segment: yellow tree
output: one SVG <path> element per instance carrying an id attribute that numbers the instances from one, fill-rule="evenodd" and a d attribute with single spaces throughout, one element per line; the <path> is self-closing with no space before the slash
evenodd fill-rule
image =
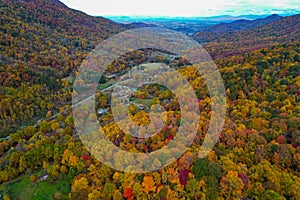
<path id="1" fill-rule="evenodd" d="M 87 199 L 88 197 L 88 190 L 89 188 L 88 181 L 85 177 L 81 177 L 80 179 L 75 180 L 71 188 L 72 188 L 71 199 Z"/>
<path id="2" fill-rule="evenodd" d="M 92 192 L 88 194 L 88 200 L 99 200 L 101 197 L 101 192 L 97 191 L 98 190 L 93 190 Z"/>
<path id="3" fill-rule="evenodd" d="M 221 195 L 223 195 L 225 199 L 230 199 L 237 200 L 241 199 L 242 195 L 242 191 L 244 187 L 243 181 L 238 177 L 238 173 L 230 170 L 224 178 L 223 176 L 220 183 L 221 187 Z"/>
<path id="4" fill-rule="evenodd" d="M 145 189 L 143 189 L 146 194 L 150 194 L 148 193 L 152 191 L 155 192 L 156 189 L 154 180 L 153 180 L 152 176 L 145 176 L 143 180 L 142 185 L 144 188 Z"/>

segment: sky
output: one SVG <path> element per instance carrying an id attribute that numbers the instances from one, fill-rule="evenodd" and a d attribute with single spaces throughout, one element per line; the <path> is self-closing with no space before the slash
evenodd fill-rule
<path id="1" fill-rule="evenodd" d="M 300 13 L 300 0 L 83 0 L 60 0 L 65 4 L 73 9 L 80 10 L 90 15 L 97 16 L 171 16 L 202 17 L 224 15 L 230 15 L 235 16 L 253 14 L 257 15 L 262 14 L 284 14 L 288 12 L 293 14 Z"/>

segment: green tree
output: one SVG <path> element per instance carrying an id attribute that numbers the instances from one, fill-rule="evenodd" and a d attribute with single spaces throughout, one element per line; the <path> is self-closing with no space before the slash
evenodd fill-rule
<path id="1" fill-rule="evenodd" d="M 103 193 L 102 191 L 101 197 L 105 200 L 109 200 L 113 198 L 114 193 L 116 189 L 116 188 L 115 184 L 107 182 L 106 182 L 104 186 Z"/>
<path id="2" fill-rule="evenodd" d="M 205 176 L 213 176 L 217 178 L 218 179 L 220 179 L 222 175 L 221 174 L 221 168 L 219 164 L 214 162 L 212 163 L 207 160 L 207 158 L 203 158 L 195 161 L 192 168 L 192 171 L 195 176 L 198 180 L 202 179 Z"/>

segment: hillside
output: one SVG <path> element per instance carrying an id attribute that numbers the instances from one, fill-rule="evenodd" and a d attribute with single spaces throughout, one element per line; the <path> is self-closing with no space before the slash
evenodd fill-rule
<path id="1" fill-rule="evenodd" d="M 227 33 L 231 33 L 242 30 L 247 30 L 251 29 L 268 24 L 277 20 L 281 19 L 282 17 L 278 15 L 274 14 L 265 18 L 263 18 L 252 20 L 248 20 L 244 19 L 238 20 L 228 23 L 222 23 L 205 28 L 200 31 L 201 32 L 213 33 L 218 34 L 226 32 Z"/>
<path id="2" fill-rule="evenodd" d="M 116 23 L 110 20 L 100 17 L 91 17 L 82 12 L 70 9 L 57 0 L 27 0 L 23 1 L 15 0 L 12 1 L 8 0 L 1 0 L 1 24 L 6 25 L 1 27 L 1 35 L 6 33 L 11 35 L 12 37 L 30 39 L 30 35 L 42 35 L 53 43 L 58 43 L 62 46 L 66 46 L 70 45 L 70 47 L 79 46 L 74 42 L 83 42 L 79 40 L 86 40 L 85 46 L 92 48 L 95 45 L 94 42 L 98 42 L 118 32 L 126 29 L 126 25 Z M 41 29 L 40 33 L 30 29 Z M 72 40 L 73 44 L 68 44 Z"/>
<path id="3" fill-rule="evenodd" d="M 110 20 L 103 18 L 89 16 L 83 13 L 69 8 L 57 0 L 28 0 L 24 1 L 16 0 L 1 0 L 0 17 L 0 62 L 0 82 L 1 86 L 0 103 L 0 109 L 2 109 L 0 116 L 0 134 L 7 135 L 12 128 L 17 128 L 23 124 L 27 124 L 32 119 L 37 116 L 44 114 L 50 109 L 58 107 L 70 101 L 70 92 L 69 88 L 63 88 L 64 84 L 62 78 L 74 73 L 74 69 L 78 67 L 86 54 L 104 39 L 121 31 L 126 30 L 127 26 L 113 22 Z M 42 92 L 43 96 L 39 97 Z"/>
<path id="4" fill-rule="evenodd" d="M 300 15 L 295 15 L 293 16 L 285 17 L 271 23 L 248 30 L 244 30 L 231 33 L 227 32 L 218 34 L 215 33 L 199 32 L 194 35 L 193 34 L 193 38 L 201 43 L 204 43 L 206 47 L 211 53 L 213 57 L 218 57 L 234 55 L 241 54 L 248 52 L 252 50 L 256 50 L 261 48 L 273 46 L 277 44 L 288 43 L 292 41 L 299 41 L 300 35 Z"/>
<path id="5" fill-rule="evenodd" d="M 280 45 L 273 48 L 256 51 L 243 56 L 238 56 L 222 59 L 216 61 L 225 84 L 227 97 L 228 112 L 223 130 L 219 141 L 207 157 L 199 159 L 197 155 L 201 143 L 207 130 L 211 113 L 210 107 L 211 103 L 204 81 L 200 78 L 192 67 L 184 67 L 179 70 L 182 75 L 187 78 L 199 97 L 199 107 L 202 111 L 197 134 L 191 146 L 181 158 L 165 168 L 150 173 L 124 173 L 110 168 L 104 165 L 91 155 L 79 139 L 73 122 L 72 111 L 69 106 L 62 108 L 63 112 L 55 118 L 41 121 L 38 127 L 29 126 L 23 131 L 12 133 L 9 139 L 0 142 L 0 152 L 2 156 L 0 162 L 0 192 L 12 199 L 21 199 L 25 196 L 31 199 L 101 199 L 156 199 L 157 195 L 161 199 L 224 199 L 288 199 L 297 200 L 300 194 L 300 165 L 299 116 L 300 110 L 299 103 L 300 99 L 299 42 L 288 45 Z M 180 118 L 180 113 L 171 109 L 176 108 L 177 100 L 173 99 L 168 105 L 162 104 L 168 111 L 168 115 L 174 116 L 174 120 L 170 120 L 162 131 L 148 139 L 141 139 L 124 134 L 113 121 L 111 112 L 101 119 L 106 136 L 111 142 L 127 151 L 141 152 L 151 152 L 159 149 L 171 141 L 176 135 L 176 125 Z M 161 90 L 156 86 L 151 88 L 143 87 L 134 93 L 143 101 L 156 102 L 170 95 L 169 91 Z M 147 122 L 147 116 L 144 111 L 133 108 L 132 118 L 137 122 Z M 110 96 L 97 94 L 98 104 L 108 104 Z M 122 154 L 104 154 L 106 159 L 122 159 Z M 87 136 L 98 142 L 98 132 L 93 132 Z M 89 118 L 91 111 L 86 110 L 82 114 L 83 121 Z M 160 158 L 146 164 L 160 164 L 165 160 Z M 118 164 L 135 162 L 135 157 L 129 160 L 125 159 Z M 101 144 L 95 143 L 95 149 L 101 149 Z M 44 174 L 49 177 L 45 180 L 41 180 Z M 169 154 L 165 154 L 166 160 Z"/>

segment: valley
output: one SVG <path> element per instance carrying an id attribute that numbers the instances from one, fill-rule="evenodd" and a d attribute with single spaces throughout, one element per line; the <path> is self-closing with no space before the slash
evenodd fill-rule
<path id="1" fill-rule="evenodd" d="M 127 17 L 121 16 L 95 17 L 69 7 L 57 0 L 0 0 L 0 185 L 0 199 L 32 200 L 55 199 L 93 200 L 98 199 L 108 200 L 135 199 L 181 200 L 198 199 L 226 200 L 236 199 L 297 200 L 300 196 L 300 31 L 299 14 L 278 15 L 274 14 L 262 15 L 195 17 Z M 226 94 L 226 113 L 224 127 L 219 130 L 217 141 L 205 158 L 198 155 L 209 129 L 215 99 L 211 99 L 205 80 L 187 59 L 158 49 L 141 49 L 129 52 L 114 60 L 108 67 L 95 88 L 95 95 L 83 97 L 77 102 L 72 102 L 72 98 L 78 94 L 73 85 L 82 64 L 96 46 L 107 39 L 127 30 L 149 27 L 165 28 L 178 31 L 189 36 L 200 43 L 209 54 L 217 67 L 223 80 Z M 196 104 L 200 115 L 195 137 L 184 153 L 175 160 L 171 155 L 183 146 L 179 143 L 173 143 L 177 138 L 179 128 L 189 126 L 182 118 L 183 112 L 176 94 L 166 87 L 151 82 L 156 76 L 164 73 L 163 65 L 177 71 L 189 84 L 194 91 L 197 98 Z M 113 92 L 118 97 L 123 98 L 132 120 L 138 126 L 145 127 L 155 119 L 150 113 L 152 105 L 158 105 L 165 110 L 157 119 L 162 118 L 164 123 L 160 131 L 148 138 L 141 138 L 126 133 L 115 120 L 111 105 Z M 155 171 L 143 173 L 123 172 L 112 168 L 101 162 L 89 148 L 102 152 L 101 157 L 107 161 L 114 161 L 120 167 L 137 162 L 137 157 L 133 156 L 129 159 L 120 153 L 108 153 L 105 145 L 99 139 L 99 134 L 123 151 L 139 154 L 150 154 L 159 150 L 170 144 L 172 151 L 166 151 L 143 166 L 159 166 L 171 160 L 171 164 Z M 88 121 L 94 122 L 102 126 L 102 131 L 94 131 L 93 127 L 88 127 L 84 135 L 78 135 L 78 129 Z M 136 80 L 142 77 L 147 78 L 146 85 L 136 88 Z M 81 112 L 75 114 L 81 116 L 80 120 L 74 120 L 74 108 L 84 106 Z M 84 104 L 95 98 L 94 110 Z M 122 125 L 129 131 L 134 127 L 125 121 Z M 90 84 L 81 79 L 82 89 Z M 82 141 L 87 137 L 93 142 L 87 144 Z M 119 85 L 120 77 L 125 78 L 123 83 Z M 137 73 L 131 75 L 133 69 L 139 69 Z M 87 73 L 82 76 L 97 75 Z M 126 112 L 120 108 L 119 113 Z M 185 100 L 190 101 L 188 95 Z"/>

